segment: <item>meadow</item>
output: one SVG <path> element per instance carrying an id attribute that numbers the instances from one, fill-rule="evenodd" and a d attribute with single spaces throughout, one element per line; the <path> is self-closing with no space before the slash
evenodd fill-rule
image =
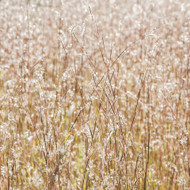
<path id="1" fill-rule="evenodd" d="M 190 186 L 190 33 L 190 0 L 56 0 L 0 0 L 0 189 L 7 190 L 37 189 L 42 190 L 152 190 L 188 190 Z"/>

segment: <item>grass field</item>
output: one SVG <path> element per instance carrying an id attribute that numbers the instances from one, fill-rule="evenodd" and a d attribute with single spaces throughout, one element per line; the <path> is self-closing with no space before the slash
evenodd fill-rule
<path id="1" fill-rule="evenodd" d="M 190 53 L 190 0 L 38 0 L 0 0 L 0 189 L 5 190 L 37 189 L 42 190 L 142 190 L 188 190 L 190 186 Z"/>

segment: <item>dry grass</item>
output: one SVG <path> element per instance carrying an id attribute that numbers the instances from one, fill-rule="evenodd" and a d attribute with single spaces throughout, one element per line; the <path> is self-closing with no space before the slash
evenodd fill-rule
<path id="1" fill-rule="evenodd" d="M 11 189 L 80 189 L 111 190 L 154 189 L 167 190 L 188 189 L 190 185 L 190 142 L 189 137 L 190 117 L 190 0 L 142 0 L 120 0 L 110 1 L 106 0 L 88 1 L 70 0 L 34 1 L 0 0 L 0 142 L 0 186 L 2 190 Z"/>

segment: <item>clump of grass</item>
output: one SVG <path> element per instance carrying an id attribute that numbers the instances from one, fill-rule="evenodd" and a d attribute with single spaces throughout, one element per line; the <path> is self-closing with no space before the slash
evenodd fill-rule
<path id="1" fill-rule="evenodd" d="M 74 0 L 66 1 L 9 1 L 1 0 L 0 5 L 0 21 L 1 25 L 0 34 L 1 43 L 0 60 L 0 183 L 1 189 L 147 189 L 188 189 L 190 181 L 190 152 L 189 145 L 190 109 L 189 105 L 190 95 L 190 45 L 189 32 L 190 2 L 185 0 L 165 1 L 96 1 L 78 1 Z"/>

